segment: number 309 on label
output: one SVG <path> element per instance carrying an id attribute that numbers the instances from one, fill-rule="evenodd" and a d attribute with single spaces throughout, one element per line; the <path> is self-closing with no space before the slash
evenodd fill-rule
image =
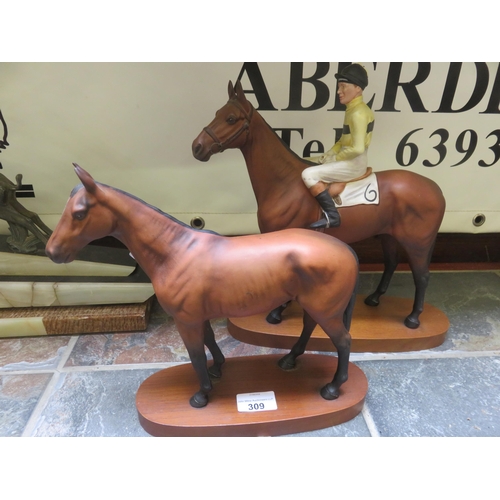
<path id="1" fill-rule="evenodd" d="M 250 393 L 242 394 L 238 394 L 236 398 L 237 400 L 237 406 L 238 412 L 253 412 L 262 411 L 277 410 L 277 406 L 274 391 L 268 391 L 266 392 Z"/>

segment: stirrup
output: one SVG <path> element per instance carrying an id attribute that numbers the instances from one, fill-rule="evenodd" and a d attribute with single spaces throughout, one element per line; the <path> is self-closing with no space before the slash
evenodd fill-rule
<path id="1" fill-rule="evenodd" d="M 325 212 L 323 212 L 323 219 L 320 220 L 320 221 L 324 219 L 326 220 L 326 224 L 325 228 L 329 228 L 330 226 L 330 222 L 331 224 L 330 218 L 329 218 L 327 213 Z"/>
<path id="2" fill-rule="evenodd" d="M 327 213 L 323 211 L 323 218 L 313 223 L 309 226 L 309 228 L 314 229 L 324 228 L 326 229 L 332 227 L 336 227 L 340 226 L 340 215 L 336 224 L 335 221 L 331 221 L 331 220 Z"/>

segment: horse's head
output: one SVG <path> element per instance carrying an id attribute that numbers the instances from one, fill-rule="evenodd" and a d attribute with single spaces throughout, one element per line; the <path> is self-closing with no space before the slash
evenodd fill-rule
<path id="1" fill-rule="evenodd" d="M 231 81 L 229 81 L 228 88 L 229 100 L 222 108 L 217 111 L 214 119 L 198 136 L 192 143 L 192 151 L 195 158 L 201 161 L 208 161 L 212 155 L 221 152 L 229 148 L 240 148 L 246 142 L 254 109 L 252 105 L 246 98 L 239 80 L 234 88 Z"/>
<path id="2" fill-rule="evenodd" d="M 56 263 L 67 263 L 74 260 L 79 250 L 92 241 L 108 235 L 112 230 L 114 223 L 111 213 L 102 207 L 102 202 L 106 199 L 106 194 L 102 187 L 96 183 L 90 174 L 76 164 L 73 164 L 77 175 L 83 184 L 75 187 L 71 194 L 61 217 L 46 246 L 46 255 Z"/>

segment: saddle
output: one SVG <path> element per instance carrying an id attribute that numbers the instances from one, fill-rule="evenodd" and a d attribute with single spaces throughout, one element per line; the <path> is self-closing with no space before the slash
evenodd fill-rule
<path id="1" fill-rule="evenodd" d="M 368 166 L 366 172 L 361 176 L 351 180 L 342 182 L 335 182 L 330 184 L 328 188 L 329 193 L 336 205 L 342 205 L 342 200 L 340 195 L 345 189 L 347 184 L 358 181 L 364 179 L 368 177 L 372 174 L 372 168 Z"/>

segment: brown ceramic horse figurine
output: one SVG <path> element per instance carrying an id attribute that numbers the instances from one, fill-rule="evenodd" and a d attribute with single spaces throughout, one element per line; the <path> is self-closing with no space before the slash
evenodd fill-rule
<path id="1" fill-rule="evenodd" d="M 229 100 L 216 114 L 215 119 L 193 140 L 192 151 L 195 158 L 201 161 L 208 161 L 212 155 L 230 148 L 239 148 L 244 156 L 258 206 L 257 217 L 260 230 L 264 233 L 286 228 L 300 227 L 306 228 L 320 217 L 319 206 L 302 181 L 301 172 L 312 163 L 301 158 L 288 148 L 246 98 L 239 81 L 235 87 L 229 82 Z M 350 207 L 338 208 L 342 223 L 340 227 L 325 229 L 326 233 L 348 243 L 356 242 L 379 234 L 383 248 L 385 269 L 376 291 L 365 299 L 365 303 L 371 306 L 378 306 L 380 297 L 386 292 L 398 262 L 397 247 L 399 242 L 407 254 L 415 285 L 415 294 L 412 312 L 405 319 L 405 326 L 416 329 L 420 324 L 419 317 L 423 309 L 425 293 L 429 279 L 429 265 L 435 241 L 445 210 L 445 200 L 441 190 L 435 182 L 418 174 L 403 170 L 376 171 L 379 187 L 380 201 L 379 205 L 361 205 Z M 282 306 L 268 315 L 268 321 L 278 323 L 281 319 Z"/>
<path id="2" fill-rule="evenodd" d="M 267 311 L 288 300 L 297 300 L 304 309 L 303 332 L 291 352 L 279 361 L 283 369 L 293 369 L 297 357 L 302 354 L 316 324 L 320 325 L 331 339 L 338 352 L 338 367 L 332 381 L 320 390 L 325 400 L 338 398 L 340 386 L 347 380 L 351 338 L 349 330 L 355 299 L 358 268 L 356 255 L 346 244 L 325 235 L 302 229 L 292 229 L 261 235 L 254 235 L 231 238 L 194 229 L 129 194 L 96 182 L 85 170 L 75 165 L 76 172 L 82 183 L 73 190 L 60 220 L 46 246 L 46 253 L 54 262 L 65 263 L 74 260 L 78 251 L 92 240 L 112 235 L 124 244 L 150 278 L 160 305 L 173 317 L 200 382 L 200 390 L 189 400 L 193 407 L 205 407 L 212 386 L 210 376 L 220 377 L 224 357 L 216 343 L 209 319 L 213 318 L 247 316 Z M 208 347 L 214 361 L 209 372 L 204 346 Z"/>

